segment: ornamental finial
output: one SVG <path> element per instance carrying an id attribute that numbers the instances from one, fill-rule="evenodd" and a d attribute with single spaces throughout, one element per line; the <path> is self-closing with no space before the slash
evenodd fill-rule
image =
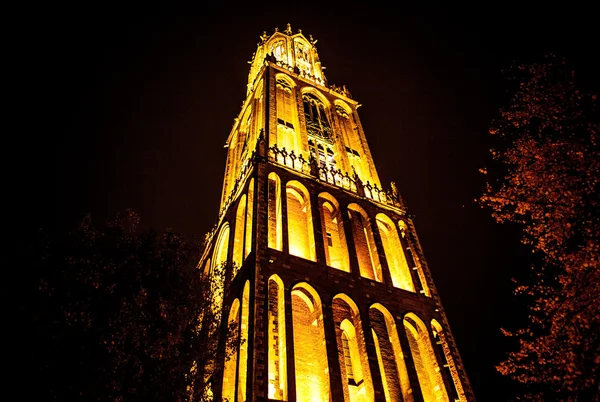
<path id="1" fill-rule="evenodd" d="M 287 25 L 287 27 L 285 31 L 286 34 L 290 35 L 292 34 L 291 25 L 289 22 Z"/>

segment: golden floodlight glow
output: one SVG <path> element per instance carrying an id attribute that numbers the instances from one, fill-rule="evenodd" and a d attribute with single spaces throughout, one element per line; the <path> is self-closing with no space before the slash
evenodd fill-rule
<path id="1" fill-rule="evenodd" d="M 227 156 L 218 221 L 206 238 L 205 249 L 198 265 L 214 287 L 213 306 L 220 326 L 218 355 L 224 364 L 222 373 L 212 371 L 208 377 L 216 400 L 235 402 L 254 400 L 308 402 L 374 402 L 376 398 L 388 402 L 474 402 L 474 397 L 414 228 L 413 219 L 393 182 L 388 190 L 382 187 L 358 113 L 359 104 L 345 87 L 328 84 L 312 37 L 292 32 L 289 24 L 285 30 L 262 35 L 251 61 L 246 98 L 226 140 Z"/>
<path id="2" fill-rule="evenodd" d="M 320 298 L 312 287 L 305 282 L 295 285 L 292 291 L 292 308 L 294 343 L 294 349 L 296 396 L 297 401 L 330 402 L 329 368 L 325 343 L 322 308 Z"/>

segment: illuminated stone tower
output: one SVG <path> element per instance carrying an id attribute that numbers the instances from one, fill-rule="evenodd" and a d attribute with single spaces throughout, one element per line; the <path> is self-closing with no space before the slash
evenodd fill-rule
<path id="1" fill-rule="evenodd" d="M 225 144 L 228 150 L 219 217 L 215 228 L 207 237 L 207 246 L 200 263 L 207 275 L 225 261 L 234 263 L 225 276 L 229 284 L 222 301 L 221 360 L 224 356 L 225 339 L 233 339 L 239 346 L 212 381 L 215 400 L 244 401 L 359 402 L 382 401 L 474 401 L 474 397 L 424 257 L 411 218 L 393 182 L 388 192 L 382 188 L 357 111 L 359 105 L 345 88 L 328 84 L 311 35 L 308 39 L 300 32 L 293 33 L 288 23 L 286 31 L 262 35 L 250 67 L 246 97 Z"/>

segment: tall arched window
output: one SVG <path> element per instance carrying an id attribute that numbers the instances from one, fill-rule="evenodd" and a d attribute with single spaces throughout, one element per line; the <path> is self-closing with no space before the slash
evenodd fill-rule
<path id="1" fill-rule="evenodd" d="M 344 396 L 345 402 L 362 402 L 373 401 L 374 397 L 374 393 L 362 327 L 359 311 L 354 301 L 344 294 L 338 294 L 333 298 L 332 305 L 334 320 L 336 328 L 336 334 L 338 350 L 338 356 L 342 372 Z"/>
<path id="2" fill-rule="evenodd" d="M 236 214 L 235 227 L 235 231 L 233 249 L 233 261 L 237 269 L 242 266 L 243 256 L 243 252 L 245 239 L 246 217 L 246 196 L 245 194 L 240 197 Z"/>
<path id="3" fill-rule="evenodd" d="M 253 215 L 253 210 L 254 188 L 254 179 L 252 178 L 249 183 L 247 195 L 247 203 L 246 224 L 245 245 L 244 258 L 246 258 L 250 252 L 252 248 L 252 237 Z"/>
<path id="4" fill-rule="evenodd" d="M 454 400 L 462 402 L 466 401 L 466 398 L 454 360 L 448 344 L 446 335 L 443 330 L 441 325 L 434 319 L 431 322 L 433 333 L 434 344 L 439 348 L 442 356 L 444 356 L 445 362 L 444 367 L 447 369 L 452 385 L 451 389 Z"/>
<path id="5" fill-rule="evenodd" d="M 218 266 L 222 264 L 227 262 L 228 258 L 229 230 L 230 232 L 229 225 L 226 221 L 222 226 L 217 239 L 213 253 L 212 263 L 213 267 Z"/>
<path id="6" fill-rule="evenodd" d="M 296 401 L 329 402 L 331 397 L 330 392 L 329 373 L 324 331 L 322 307 L 319 296 L 313 288 L 306 283 L 298 283 L 292 290 L 292 312 L 296 393 Z"/>
<path id="7" fill-rule="evenodd" d="M 376 350 L 379 368 L 383 383 L 386 402 L 398 401 L 409 402 L 413 402 L 413 396 L 403 353 L 401 348 L 398 334 L 395 322 L 390 312 L 382 304 L 376 303 L 370 307 L 369 312 L 370 322 Z"/>
<path id="8" fill-rule="evenodd" d="M 237 360 L 238 342 L 235 341 L 231 342 L 227 342 L 226 355 L 224 366 L 222 396 L 223 400 L 235 401 L 235 393 Z M 233 302 L 229 313 L 228 322 L 228 339 L 238 340 L 239 334 L 239 299 L 236 298 Z"/>
<path id="9" fill-rule="evenodd" d="M 283 247 L 282 236 L 282 217 L 281 186 L 281 182 L 278 175 L 273 172 L 271 172 L 268 176 L 268 247 L 277 250 L 282 251 Z"/>
<path id="10" fill-rule="evenodd" d="M 375 217 L 383 245 L 393 285 L 393 286 L 414 292 L 415 290 L 411 275 L 395 225 L 387 215 L 380 213 Z"/>
<path id="11" fill-rule="evenodd" d="M 229 230 L 229 225 L 226 221 L 222 226 L 216 241 L 212 259 L 210 276 L 219 274 L 220 278 L 212 280 L 211 282 L 213 297 L 213 307 L 219 315 L 222 308 L 223 298 L 223 286 L 225 279 L 225 269 L 224 265 L 228 260 Z"/>
<path id="12" fill-rule="evenodd" d="M 278 74 L 276 80 L 276 96 L 277 118 L 277 135 L 276 144 L 280 149 L 285 147 L 288 153 L 294 151 L 297 156 L 300 150 L 300 142 L 298 137 L 296 128 L 297 114 L 297 107 L 294 83 L 283 74 Z"/>
<path id="13" fill-rule="evenodd" d="M 286 186 L 287 212 L 287 219 L 289 250 L 290 254 L 310 260 L 315 261 L 316 257 L 311 209 L 309 192 L 302 184 L 297 181 L 289 181 Z"/>
<path id="14" fill-rule="evenodd" d="M 248 281 L 245 282 L 242 298 L 241 319 L 240 321 L 241 327 L 239 351 L 238 380 L 238 401 L 241 402 L 246 401 L 246 391 L 248 364 L 248 345 L 249 305 L 250 286 Z"/>
<path id="15" fill-rule="evenodd" d="M 272 42 L 269 47 L 269 54 L 273 55 L 277 61 L 282 61 L 288 64 L 289 64 L 287 56 L 286 44 L 284 40 L 283 39 L 279 39 Z"/>
<path id="16" fill-rule="evenodd" d="M 404 319 L 404 324 L 420 386 L 423 396 L 424 402 L 449 402 L 449 400 L 440 371 L 439 367 L 431 342 L 428 331 L 424 323 L 413 313 L 407 313 Z"/>
<path id="17" fill-rule="evenodd" d="M 268 382 L 268 398 L 274 400 L 287 401 L 287 369 L 286 346 L 285 315 L 284 286 L 278 275 L 273 275 L 269 278 L 268 285 Z"/>
<path id="18" fill-rule="evenodd" d="M 417 250 L 418 245 L 417 245 L 411 240 L 411 236 L 409 234 L 409 229 L 406 222 L 402 219 L 398 221 L 398 226 L 400 233 L 401 240 L 406 247 L 406 253 L 411 257 L 413 261 L 416 266 L 418 277 L 418 284 L 422 290 L 422 293 L 428 297 L 432 297 L 430 291 L 422 262 L 420 260 Z"/>
<path id="19" fill-rule="evenodd" d="M 330 141 L 332 140 L 332 131 L 328 116 L 327 116 L 324 104 L 321 100 L 311 93 L 304 93 L 303 97 L 304 113 L 306 121 L 307 131 L 308 135 L 323 139 Z"/>
<path id="20" fill-rule="evenodd" d="M 343 216 L 339 204 L 336 199 L 327 193 L 321 193 L 318 198 L 319 204 L 319 209 L 321 213 L 321 226 L 323 234 L 323 239 L 327 265 L 344 271 L 349 273 L 348 248 L 347 250 L 346 238 L 343 226 Z"/>
<path id="21" fill-rule="evenodd" d="M 383 281 L 380 263 L 370 223 L 367 214 L 361 207 L 356 204 L 350 204 L 348 207 L 348 212 L 351 222 L 354 242 L 360 273 L 363 277 L 381 282 Z"/>

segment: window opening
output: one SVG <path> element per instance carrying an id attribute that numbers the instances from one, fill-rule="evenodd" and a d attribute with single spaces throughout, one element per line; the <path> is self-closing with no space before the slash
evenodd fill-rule
<path id="1" fill-rule="evenodd" d="M 352 365 L 352 361 L 350 353 L 350 348 L 347 336 L 344 331 L 342 334 L 342 339 L 344 359 L 346 368 L 346 372 L 348 380 L 348 383 L 352 385 L 356 385 Z"/>

